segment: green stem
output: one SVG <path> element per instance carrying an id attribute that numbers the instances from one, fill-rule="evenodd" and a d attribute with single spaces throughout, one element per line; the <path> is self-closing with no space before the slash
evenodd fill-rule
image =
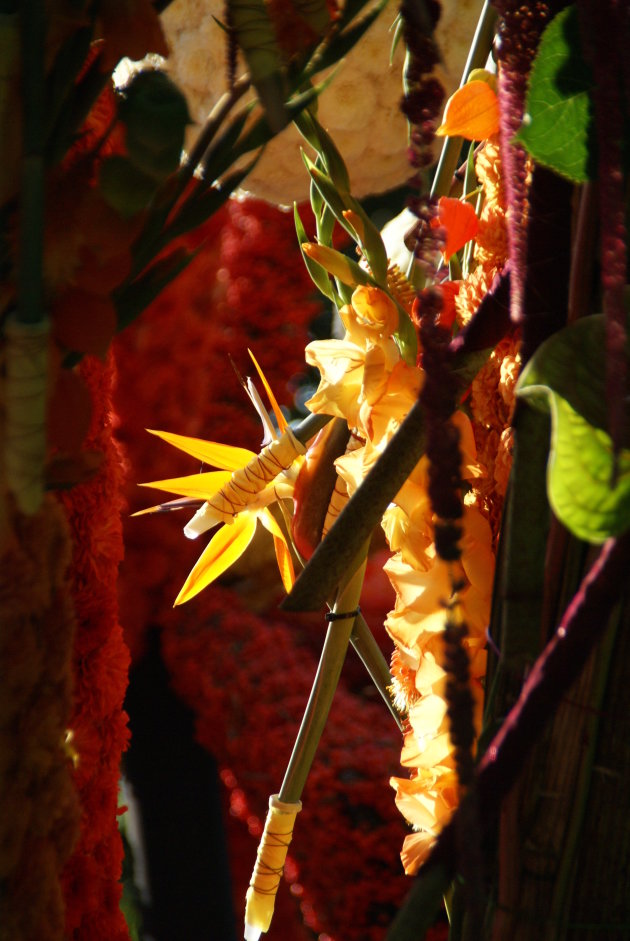
<path id="1" fill-rule="evenodd" d="M 393 702 L 390 691 L 393 680 L 387 663 L 378 645 L 363 616 L 359 614 L 355 621 L 350 640 L 355 651 L 363 663 L 374 684 L 387 706 L 399 729 L 403 732 L 403 727 L 401 717 Z"/>
<path id="2" fill-rule="evenodd" d="M 332 419 L 332 416 L 323 414 L 310 414 L 298 425 L 292 429 L 293 434 L 298 441 L 305 445 Z"/>
<path id="3" fill-rule="evenodd" d="M 424 452 L 423 408 L 417 400 L 378 460 L 346 505 L 326 536 L 318 546 L 281 607 L 286 610 L 314 610 L 324 605 L 333 594 L 339 580 L 339 572 L 347 571 L 380 520 L 385 510 L 402 486 Z"/>
<path id="4" fill-rule="evenodd" d="M 465 84 L 471 71 L 475 69 L 484 67 L 493 43 L 497 13 L 488 0 L 485 0 L 460 83 L 460 87 Z M 446 137 L 434 178 L 431 190 L 431 196 L 437 197 L 448 194 L 451 188 L 453 177 L 458 165 L 462 142 L 462 137 Z"/>
<path id="5" fill-rule="evenodd" d="M 356 617 L 350 617 L 330 622 L 317 671 L 309 699 L 279 794 L 279 800 L 290 803 L 299 801 L 321 737 L 338 683 Z M 334 613 L 352 612 L 357 608 L 365 571 L 365 559 L 346 588 L 339 596 L 333 608 Z"/>

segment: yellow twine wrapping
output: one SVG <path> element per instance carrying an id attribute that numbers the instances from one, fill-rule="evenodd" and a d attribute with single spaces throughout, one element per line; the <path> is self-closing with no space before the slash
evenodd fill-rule
<path id="1" fill-rule="evenodd" d="M 230 481 L 201 508 L 185 528 L 185 533 L 193 537 L 219 522 L 232 523 L 235 516 L 250 505 L 261 491 L 283 471 L 290 467 L 296 458 L 304 454 L 306 449 L 288 427 L 282 436 L 268 445 L 244 467 L 234 471 Z"/>
<path id="2" fill-rule="evenodd" d="M 23 323 L 11 317 L 5 325 L 6 344 L 5 349 L 5 402 L 6 414 L 5 437 L 5 470 L 8 489 L 14 494 L 18 508 L 25 514 L 33 514 L 39 509 L 43 496 L 44 465 L 46 452 L 46 411 L 47 399 L 49 322 L 45 320 L 34 324 Z"/>
<path id="3" fill-rule="evenodd" d="M 262 837 L 257 852 L 257 858 L 249 888 L 246 897 L 245 926 L 245 941 L 257 941 L 261 932 L 267 932 L 272 920 L 275 898 L 282 875 L 297 813 L 302 809 L 301 801 L 288 803 L 280 800 L 278 795 L 271 795 L 269 799 L 269 808 Z"/>

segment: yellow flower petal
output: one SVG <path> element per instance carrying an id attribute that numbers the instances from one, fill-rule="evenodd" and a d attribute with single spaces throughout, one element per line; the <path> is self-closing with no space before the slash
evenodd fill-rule
<path id="1" fill-rule="evenodd" d="M 161 438 L 171 445 L 212 466 L 225 470 L 233 471 L 246 465 L 255 455 L 250 450 L 162 431 L 147 429 L 148 432 Z"/>
<path id="2" fill-rule="evenodd" d="M 244 513 L 237 516 L 232 524 L 222 526 L 212 538 L 190 573 L 175 601 L 174 606 L 188 601 L 210 584 L 233 564 L 244 552 L 253 538 L 256 527 L 256 515 Z"/>
<path id="3" fill-rule="evenodd" d="M 263 510 L 259 516 L 263 524 L 269 531 L 272 535 L 273 539 L 277 562 L 282 582 L 286 592 L 289 593 L 295 583 L 295 575 L 292 558 L 290 552 L 286 539 L 279 525 L 269 510 Z"/>
<path id="4" fill-rule="evenodd" d="M 361 390 L 365 357 L 364 351 L 346 340 L 335 340 L 313 341 L 305 348 L 305 357 L 308 364 L 315 366 L 320 370 L 321 377 L 317 392 L 304 404 L 311 412 L 328 414 L 346 419 L 350 427 L 356 425 L 358 410 L 358 400 Z"/>
<path id="5" fill-rule="evenodd" d="M 139 484 L 140 486 L 158 489 L 188 497 L 199 498 L 205 500 L 217 493 L 231 478 L 231 472 L 226 470 L 200 473 L 199 474 Z"/>
<path id="6" fill-rule="evenodd" d="M 259 375 L 265 389 L 269 401 L 277 421 L 280 432 L 286 431 L 288 424 L 266 379 L 261 368 L 258 363 L 251 350 L 247 349 L 249 354 Z"/>

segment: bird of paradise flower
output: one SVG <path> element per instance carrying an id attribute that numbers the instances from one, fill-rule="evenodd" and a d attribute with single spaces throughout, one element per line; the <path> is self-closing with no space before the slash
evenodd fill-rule
<path id="1" fill-rule="evenodd" d="M 303 446 L 295 439 L 266 379 L 252 352 L 248 351 L 260 376 L 281 433 L 279 437 L 251 380 L 243 383 L 261 418 L 265 431 L 264 448 L 259 454 L 247 449 L 161 431 L 146 429 L 170 444 L 217 470 L 201 472 L 187 476 L 145 483 L 140 485 L 177 494 L 180 498 L 139 511 L 135 516 L 190 507 L 199 507 L 184 529 L 185 536 L 193 539 L 217 525 L 222 524 L 213 536 L 189 574 L 174 603 L 174 607 L 190 600 L 225 572 L 244 553 L 254 536 L 258 521 L 271 533 L 281 578 L 286 591 L 290 592 L 295 580 L 294 567 L 286 536 L 269 508 L 270 503 L 292 496 L 295 472 L 290 465 L 305 452 Z"/>

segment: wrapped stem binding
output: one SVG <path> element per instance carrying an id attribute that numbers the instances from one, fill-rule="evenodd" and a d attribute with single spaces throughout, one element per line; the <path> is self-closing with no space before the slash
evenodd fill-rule
<path id="1" fill-rule="evenodd" d="M 276 793 L 269 798 L 269 808 L 262 837 L 257 852 L 257 858 L 246 898 L 245 925 L 244 941 L 258 941 L 261 933 L 268 931 L 272 919 L 276 894 L 281 879 L 297 813 L 302 809 L 302 802 L 283 802 Z"/>

